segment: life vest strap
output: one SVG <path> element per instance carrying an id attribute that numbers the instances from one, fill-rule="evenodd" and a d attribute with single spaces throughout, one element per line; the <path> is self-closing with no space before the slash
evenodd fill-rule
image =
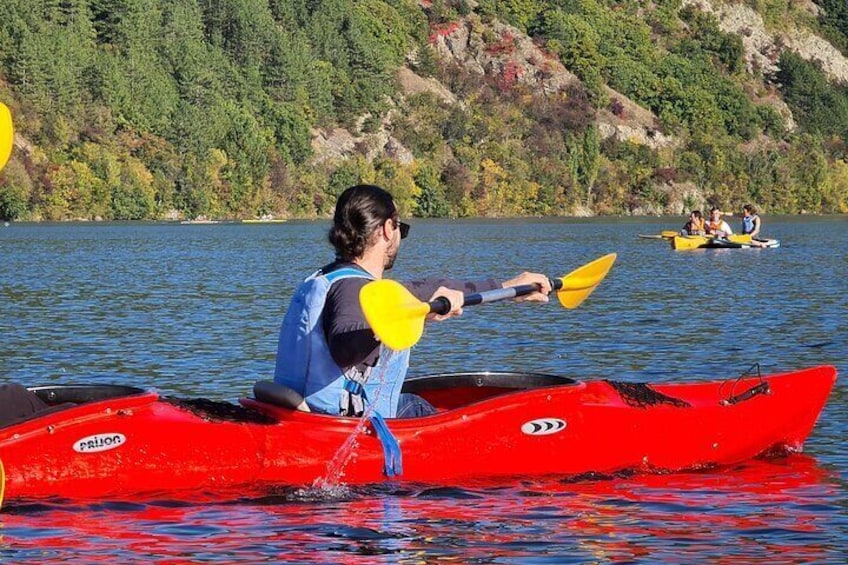
<path id="1" fill-rule="evenodd" d="M 363 385 L 359 382 L 353 380 L 349 378 L 345 377 L 343 386 L 346 391 L 352 395 L 365 397 L 365 391 Z"/>
<path id="2" fill-rule="evenodd" d="M 388 477 L 398 476 L 402 474 L 402 453 L 399 444 L 389 429 L 383 417 L 376 410 L 372 410 L 369 420 L 383 448 L 384 460 L 384 474 Z M 346 378 L 344 382 L 344 389 L 352 395 L 361 396 L 366 403 L 368 402 L 364 387 L 359 382 Z"/>
<path id="3" fill-rule="evenodd" d="M 401 475 L 403 471 L 402 466 L 402 453 L 399 444 L 389 429 L 383 417 L 376 411 L 368 418 L 376 434 L 382 445 L 384 454 L 384 473 L 388 478 Z"/>

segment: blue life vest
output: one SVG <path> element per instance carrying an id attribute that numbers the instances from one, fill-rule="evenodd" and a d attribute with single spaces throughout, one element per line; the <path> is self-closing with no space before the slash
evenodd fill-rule
<path id="1" fill-rule="evenodd" d="M 755 228 L 755 219 L 759 216 L 753 215 L 747 217 L 743 216 L 742 220 L 743 228 L 743 234 L 749 234 L 753 232 Z"/>
<path id="2" fill-rule="evenodd" d="M 353 382 L 345 377 L 344 372 L 332 358 L 323 328 L 322 315 L 328 292 L 333 283 L 344 278 L 356 277 L 373 278 L 359 269 L 345 267 L 326 274 L 318 271 L 305 280 L 296 291 L 281 326 L 276 362 L 275 381 L 300 393 L 314 412 L 336 415 L 344 414 L 343 401 L 347 398 L 344 384 Z M 409 349 L 397 353 L 381 345 L 379 359 L 364 386 L 364 396 L 377 413 L 384 417 L 395 417 L 402 386 L 409 364 Z"/>

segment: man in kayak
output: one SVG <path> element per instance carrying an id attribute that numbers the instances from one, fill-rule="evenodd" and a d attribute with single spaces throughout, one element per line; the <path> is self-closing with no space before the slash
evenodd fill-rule
<path id="1" fill-rule="evenodd" d="M 705 224 L 703 216 L 700 210 L 693 210 L 690 214 L 688 220 L 681 231 L 681 235 L 705 235 Z"/>
<path id="2" fill-rule="evenodd" d="M 411 226 L 401 221 L 392 196 L 382 188 L 371 185 L 357 185 L 344 190 L 337 202 L 328 241 L 335 247 L 336 259 L 307 278 L 295 292 L 281 327 L 274 381 L 301 394 L 312 411 L 343 416 L 360 416 L 371 404 L 382 417 L 411 417 L 433 413 L 433 407 L 418 395 L 400 393 L 409 363 L 409 351 L 393 352 L 378 341 L 365 318 L 359 302 L 359 291 L 369 281 L 379 279 L 393 266 L 403 239 L 407 237 Z M 502 284 L 492 279 L 475 282 L 464 282 L 448 279 L 428 279 L 404 284 L 420 300 L 431 300 L 443 295 L 451 304 L 451 312 L 442 316 L 432 314 L 427 318 L 439 321 L 462 314 L 463 292 L 481 292 L 504 286 L 538 283 L 542 291 L 525 296 L 525 300 L 546 302 L 551 288 L 548 278 L 544 275 L 526 272 Z"/>
<path id="3" fill-rule="evenodd" d="M 707 233 L 713 235 L 718 238 L 725 238 L 733 233 L 731 228 L 722 218 L 722 213 L 719 208 L 712 208 L 710 214 L 710 219 L 706 226 Z"/>

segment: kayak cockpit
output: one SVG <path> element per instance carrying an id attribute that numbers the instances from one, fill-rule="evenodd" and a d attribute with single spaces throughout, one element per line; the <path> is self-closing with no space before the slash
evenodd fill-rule
<path id="1" fill-rule="evenodd" d="M 449 410 L 512 392 L 547 387 L 576 385 L 580 382 L 570 378 L 547 374 L 519 372 L 463 372 L 459 373 L 445 373 L 412 377 L 404 382 L 402 392 L 418 394 L 427 400 L 440 411 Z M 302 396 L 292 389 L 270 381 L 258 381 L 254 386 L 254 396 L 257 401 L 270 405 L 305 412 L 310 411 Z"/>
<path id="2" fill-rule="evenodd" d="M 423 397 L 439 410 L 448 410 L 513 392 L 540 388 L 579 385 L 580 381 L 565 377 L 541 373 L 519 372 L 459 372 L 418 376 L 409 378 L 404 383 L 402 392 L 418 394 Z"/>
<path id="3" fill-rule="evenodd" d="M 90 384 L 86 385 L 59 385 L 28 387 L 27 390 L 32 393 L 47 406 L 36 410 L 28 419 L 39 417 L 85 404 L 130 397 L 135 397 L 148 393 L 146 390 L 132 386 L 105 384 Z"/>
<path id="4" fill-rule="evenodd" d="M 17 426 L 41 425 L 44 418 L 55 419 L 69 419 L 98 410 L 97 406 L 104 403 L 111 409 L 118 410 L 151 403 L 159 397 L 156 393 L 132 386 L 95 384 L 89 385 L 59 385 L 24 387 L 16 383 L 8 383 L 2 386 L 2 413 L 0 413 L 0 428 L 7 430 Z"/>

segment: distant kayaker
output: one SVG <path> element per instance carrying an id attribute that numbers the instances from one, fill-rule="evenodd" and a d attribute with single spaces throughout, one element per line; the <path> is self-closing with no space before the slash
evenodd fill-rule
<path id="1" fill-rule="evenodd" d="M 710 219 L 706 224 L 706 228 L 707 234 L 713 235 L 716 237 L 723 238 L 733 234 L 732 230 L 726 221 L 722 220 L 722 211 L 718 208 L 712 208 L 710 214 Z"/>
<path id="2" fill-rule="evenodd" d="M 755 247 L 765 247 L 769 245 L 768 240 L 758 238 L 762 225 L 762 221 L 754 206 L 750 204 L 743 205 L 742 229 L 742 233 L 745 234 L 751 235 L 751 245 Z"/>
<path id="3" fill-rule="evenodd" d="M 681 235 L 705 235 L 705 222 L 702 214 L 700 210 L 693 210 L 690 214 L 688 220 L 681 231 Z"/>
<path id="4" fill-rule="evenodd" d="M 742 232 L 741 233 L 751 235 L 753 239 L 759 235 L 761 228 L 761 218 L 757 215 L 755 207 L 750 204 L 743 205 Z"/>
<path id="5" fill-rule="evenodd" d="M 357 185 L 344 190 L 337 202 L 329 239 L 336 251 L 336 259 L 307 278 L 296 290 L 281 327 L 276 362 L 275 381 L 303 395 L 311 411 L 342 416 L 360 416 L 370 404 L 382 417 L 410 417 L 431 414 L 436 410 L 424 399 L 414 394 L 400 393 L 409 363 L 409 350 L 392 352 L 378 341 L 366 320 L 359 301 L 360 290 L 369 281 L 382 278 L 385 271 L 391 269 L 398 254 L 401 242 L 408 235 L 410 226 L 402 221 L 392 197 L 386 190 L 374 185 Z M 505 286 L 538 283 L 542 291 L 525 296 L 526 300 L 546 302 L 551 288 L 548 278 L 540 274 L 526 272 L 502 284 L 492 279 L 474 282 L 464 282 L 443 278 L 403 283 L 418 299 L 427 301 L 443 296 L 450 302 L 451 311 L 443 316 L 430 314 L 427 319 L 442 320 L 462 314 L 463 292 L 480 292 Z"/>

